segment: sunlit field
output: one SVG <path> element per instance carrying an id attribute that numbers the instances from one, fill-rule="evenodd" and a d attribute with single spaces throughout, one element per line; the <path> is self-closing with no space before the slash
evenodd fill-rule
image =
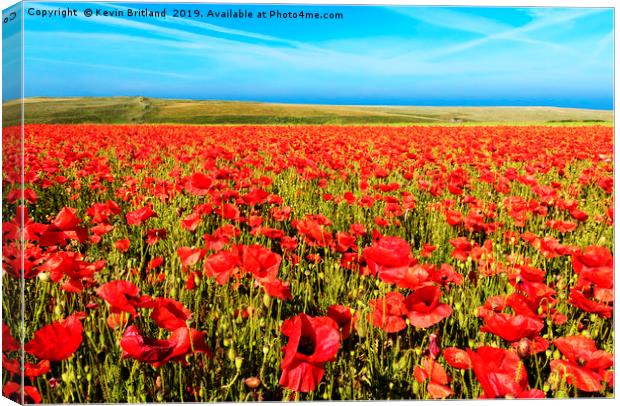
<path id="1" fill-rule="evenodd" d="M 25 401 L 30 402 L 181 402 L 336 399 L 344 400 L 613 397 L 613 127 L 601 126 L 575 127 L 527 126 L 279 126 L 33 125 L 25 126 L 25 189 L 20 202 L 19 127 L 4 128 L 3 209 L 3 395 L 16 400 L 21 398 L 19 352 L 20 273 L 25 279 Z"/>

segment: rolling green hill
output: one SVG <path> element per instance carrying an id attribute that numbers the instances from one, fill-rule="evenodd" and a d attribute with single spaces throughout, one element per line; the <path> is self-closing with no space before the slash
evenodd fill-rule
<path id="1" fill-rule="evenodd" d="M 345 106 L 222 101 L 181 100 L 132 97 L 91 98 L 87 97 L 63 98 L 49 98 L 37 97 L 24 100 L 25 123 L 52 123 L 73 124 L 77 123 L 144 124 L 170 123 L 187 124 L 442 124 L 461 123 L 532 124 L 590 123 L 609 124 L 613 121 L 613 111 L 544 107 L 421 107 L 399 106 Z M 20 110 L 19 100 L 3 103 L 3 126 L 19 124 Z"/>

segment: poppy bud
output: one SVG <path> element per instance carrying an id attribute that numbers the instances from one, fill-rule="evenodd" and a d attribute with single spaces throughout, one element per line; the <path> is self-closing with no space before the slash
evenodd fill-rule
<path id="1" fill-rule="evenodd" d="M 235 365 L 237 370 L 240 370 L 243 364 L 243 358 L 241 357 L 235 357 L 235 361 L 234 359 Z"/>
<path id="2" fill-rule="evenodd" d="M 245 382 L 246 386 L 251 389 L 255 389 L 259 387 L 261 383 L 260 379 L 257 377 L 248 377 L 250 378 L 246 378 L 244 382 Z"/>
<path id="3" fill-rule="evenodd" d="M 42 272 L 37 275 L 38 279 L 44 282 L 48 282 L 50 280 L 50 276 L 48 272 Z"/>
<path id="4" fill-rule="evenodd" d="M 429 340 L 429 351 L 432 358 L 432 359 L 436 359 L 440 352 L 441 351 L 437 343 L 437 335 L 435 334 L 430 334 Z"/>
<path id="5" fill-rule="evenodd" d="M 230 361 L 235 361 L 236 355 L 235 351 L 233 347 L 232 347 L 228 350 L 227 355 L 227 356 Z"/>
<path id="6" fill-rule="evenodd" d="M 531 353 L 532 352 L 531 343 L 529 339 L 525 337 L 518 342 L 517 351 L 517 353 L 521 359 L 527 358 Z"/>
<path id="7" fill-rule="evenodd" d="M 54 312 L 55 316 L 59 317 L 62 316 L 62 309 L 60 305 L 56 305 L 54 308 Z"/>
<path id="8" fill-rule="evenodd" d="M 157 376 L 155 383 L 155 388 L 159 390 L 160 388 L 161 390 L 162 382 L 161 376 Z"/>

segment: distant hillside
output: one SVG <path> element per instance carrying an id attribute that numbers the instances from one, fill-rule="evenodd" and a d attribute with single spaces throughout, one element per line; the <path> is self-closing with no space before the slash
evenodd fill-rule
<path id="1" fill-rule="evenodd" d="M 40 98 L 25 99 L 25 123 L 61 123 L 65 124 L 88 123 L 109 123 L 114 124 L 131 123 L 226 124 L 417 124 L 478 123 L 537 123 L 541 124 L 562 123 L 612 123 L 614 111 L 545 107 L 420 107 L 398 106 L 345 106 L 219 101 L 181 100 L 132 97 L 93 98 L 88 97 L 68 98 Z M 3 104 L 3 126 L 19 124 L 20 111 L 18 100 Z"/>

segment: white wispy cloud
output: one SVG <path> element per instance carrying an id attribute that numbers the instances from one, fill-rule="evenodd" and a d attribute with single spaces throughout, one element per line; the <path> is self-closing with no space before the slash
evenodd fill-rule
<path id="1" fill-rule="evenodd" d="M 485 34 L 483 37 L 438 49 L 422 56 L 430 60 L 449 56 L 475 48 L 493 41 L 501 40 L 506 41 L 522 42 L 546 47 L 569 54 L 578 55 L 573 49 L 553 42 L 532 38 L 528 34 L 534 33 L 590 15 L 601 11 L 594 9 L 583 9 L 558 11 L 545 9 L 545 11 L 537 11 L 531 14 L 534 19 L 526 25 L 497 30 L 503 24 L 494 24 L 487 19 L 462 13 L 451 12 L 446 20 L 432 19 L 444 27 L 448 21 L 460 30 Z M 427 23 L 432 20 L 423 17 Z M 411 18 L 416 18 L 417 14 L 413 14 Z M 416 55 L 420 56 L 419 52 L 415 51 Z"/>
<path id="2" fill-rule="evenodd" d="M 49 64 L 71 65 L 85 68 L 96 69 L 114 70 L 117 71 L 144 74 L 163 76 L 181 79 L 190 79 L 192 77 L 172 72 L 162 71 L 128 67 L 97 63 L 96 64 L 78 61 L 74 61 L 60 60 L 48 58 L 26 56 L 25 61 L 26 65 L 30 61 L 34 61 Z"/>

